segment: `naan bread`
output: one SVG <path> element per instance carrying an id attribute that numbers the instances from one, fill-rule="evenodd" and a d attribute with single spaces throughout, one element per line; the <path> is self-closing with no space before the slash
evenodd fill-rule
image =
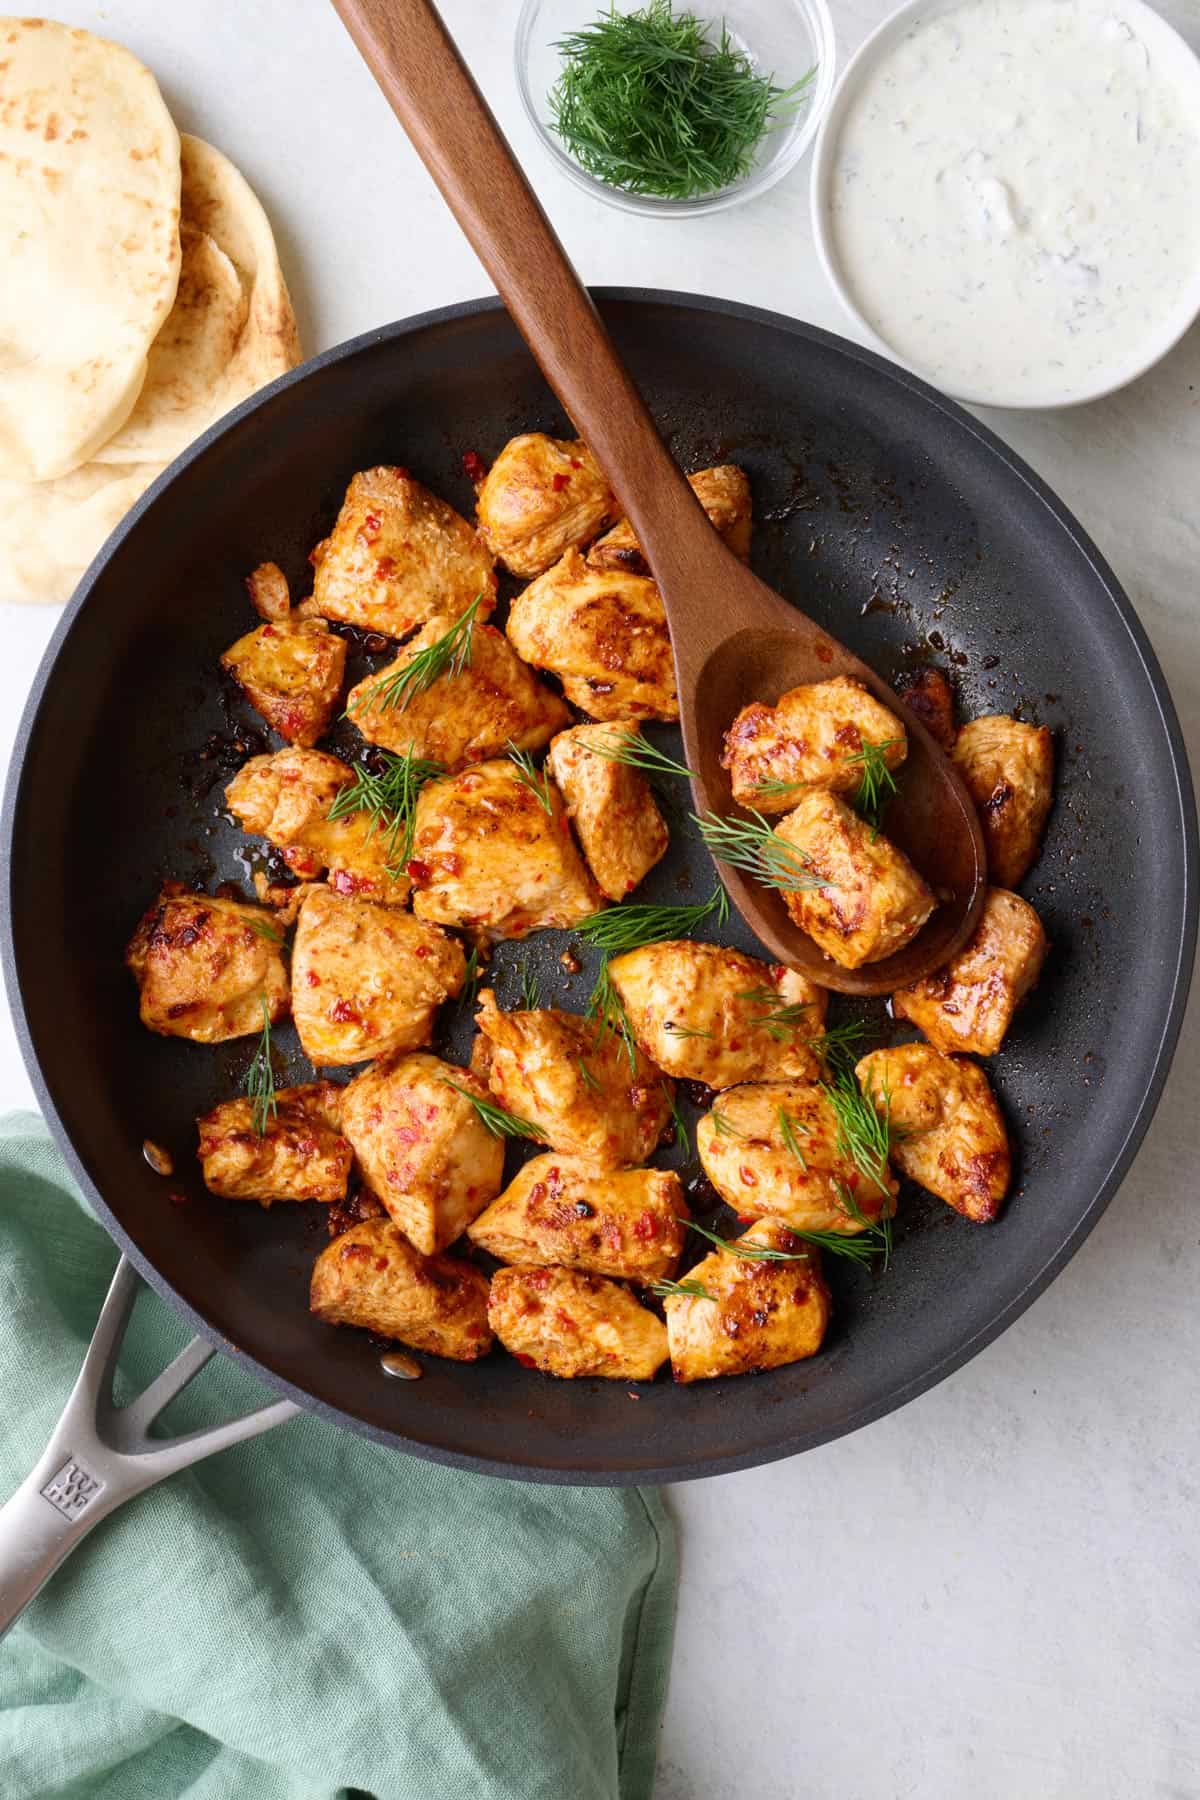
<path id="1" fill-rule="evenodd" d="M 0 20 L 0 476 L 12 480 L 52 480 L 80 467 L 122 426 L 135 405 L 145 377 L 147 355 L 174 302 L 179 273 L 180 140 L 153 77 L 128 51 L 89 33 L 44 20 L 4 18 Z"/>
<path id="2" fill-rule="evenodd" d="M 0 601 L 57 602 L 66 601 L 106 538 L 162 469 L 160 464 L 113 467 L 92 464 L 43 484 L 0 480 Z"/>
<path id="3" fill-rule="evenodd" d="M 199 138 L 182 135 L 182 266 L 175 306 L 150 351 L 146 381 L 133 412 L 121 431 L 98 451 L 96 461 L 107 464 L 169 462 L 210 425 L 245 398 L 301 360 L 298 334 L 270 223 L 249 185 L 228 158 Z"/>

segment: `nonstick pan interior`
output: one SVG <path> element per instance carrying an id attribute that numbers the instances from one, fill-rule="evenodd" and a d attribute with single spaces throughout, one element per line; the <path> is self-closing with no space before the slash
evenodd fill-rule
<path id="1" fill-rule="evenodd" d="M 766 1376 L 683 1387 L 549 1381 L 499 1353 L 475 1367 L 428 1360 L 421 1382 L 388 1382 L 365 1335 L 318 1325 L 306 1313 L 308 1271 L 326 1236 L 315 1208 L 235 1206 L 206 1195 L 194 1159 L 193 1117 L 236 1089 L 250 1042 L 207 1049 L 143 1031 L 121 951 L 161 878 L 250 884 L 246 840 L 221 819 L 221 784 L 267 734 L 217 674 L 216 657 L 251 622 L 242 579 L 263 558 L 278 560 L 303 595 L 308 551 L 330 525 L 350 473 L 375 462 L 400 462 L 467 513 L 472 503 L 463 452 L 492 457 L 515 431 L 567 427 L 509 320 L 494 301 L 460 307 L 392 327 L 314 360 L 208 435 L 143 502 L 82 585 L 30 700 L 7 800 L 9 984 L 43 1103 L 76 1173 L 110 1229 L 148 1278 L 211 1336 L 282 1389 L 364 1431 L 447 1462 L 553 1482 L 612 1482 L 697 1476 L 750 1465 L 815 1445 L 881 1415 L 952 1370 L 1015 1318 L 1084 1238 L 1126 1168 L 1159 1094 L 1182 1011 L 1195 931 L 1195 824 L 1183 749 L 1163 678 L 1114 579 L 1073 521 L 1022 464 L 977 424 L 912 377 L 830 335 L 756 310 L 681 296 L 610 292 L 601 301 L 618 343 L 685 468 L 735 459 L 751 474 L 756 510 L 755 567 L 891 678 L 930 660 L 953 672 L 964 716 L 1011 710 L 1056 732 L 1058 794 L 1042 858 L 1025 884 L 1054 945 L 1042 984 L 992 1068 L 1019 1154 L 1014 1194 L 997 1225 L 975 1228 L 929 1198 L 908 1194 L 891 1268 L 877 1276 L 835 1268 L 836 1322 L 819 1358 Z M 558 960 L 567 938 L 555 933 L 499 952 L 495 977 L 501 1000 L 514 998 L 523 962 L 540 976 L 544 996 L 583 1010 L 591 965 L 569 979 Z M 707 894 L 713 875 L 704 851 L 685 844 L 650 880 L 650 894 L 672 900 Z M 439 1048 L 465 1057 L 470 1018 L 449 1008 Z M 141 1158 L 146 1136 L 170 1148 L 178 1173 L 165 1182 Z M 754 948 L 738 925 L 721 935 Z"/>

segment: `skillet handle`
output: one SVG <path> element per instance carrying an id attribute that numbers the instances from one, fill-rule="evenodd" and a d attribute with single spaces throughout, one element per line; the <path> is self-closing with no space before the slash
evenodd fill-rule
<path id="1" fill-rule="evenodd" d="M 149 1426 L 215 1353 L 211 1344 L 194 1338 L 140 1396 L 118 1409 L 112 1398 L 112 1377 L 133 1305 L 142 1284 L 131 1264 L 121 1257 L 74 1388 L 46 1448 L 32 1472 L 0 1510 L 0 1638 L 65 1559 L 97 1524 L 128 1500 L 181 1469 L 288 1420 L 302 1409 L 284 1399 L 221 1425 L 171 1438 L 149 1436 Z"/>

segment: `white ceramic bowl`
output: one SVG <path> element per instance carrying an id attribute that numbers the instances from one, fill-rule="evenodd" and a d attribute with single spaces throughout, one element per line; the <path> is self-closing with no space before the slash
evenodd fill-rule
<path id="1" fill-rule="evenodd" d="M 750 173 L 739 183 L 696 199 L 678 200 L 627 193 L 593 177 L 576 162 L 552 129 L 549 98 L 562 66 L 556 42 L 567 33 L 588 27 L 607 9 L 611 0 L 525 0 L 516 31 L 515 58 L 518 87 L 527 113 L 552 161 L 579 187 L 615 207 L 639 214 L 681 218 L 722 210 L 764 192 L 796 165 L 812 142 L 834 87 L 836 49 L 832 21 L 826 0 L 680 0 L 680 7 L 720 26 L 724 20 L 736 44 L 749 54 L 756 67 L 786 88 L 811 68 L 815 72 L 802 104 L 765 135 Z M 619 13 L 635 10 L 645 0 L 614 0 Z"/>
<path id="2" fill-rule="evenodd" d="M 919 21 L 970 4 L 970 0 L 908 0 L 866 39 L 844 70 L 818 130 L 811 172 L 810 198 L 814 238 L 822 266 L 845 311 L 871 346 L 958 399 L 971 404 L 1032 410 L 1063 408 L 1083 404 L 1110 394 L 1138 378 L 1166 355 L 1200 316 L 1200 258 L 1189 283 L 1182 305 L 1134 344 L 1129 344 L 1085 386 L 1056 391 L 1050 383 L 1034 397 L 958 386 L 943 373 L 921 366 L 886 340 L 860 308 L 859 299 L 840 261 L 831 208 L 831 198 L 838 165 L 840 137 L 848 112 L 867 80 Z M 1200 61 L 1180 36 L 1142 0 L 1117 0 L 1113 11 L 1133 21 L 1170 66 L 1173 79 L 1187 92 L 1194 117 L 1200 118 Z M 1192 203 L 1200 208 L 1200 193 Z"/>

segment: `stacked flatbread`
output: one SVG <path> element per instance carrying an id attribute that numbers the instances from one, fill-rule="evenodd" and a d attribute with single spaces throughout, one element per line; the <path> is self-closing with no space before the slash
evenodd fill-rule
<path id="1" fill-rule="evenodd" d="M 178 134 L 151 73 L 121 46 L 47 20 L 0 18 L 0 587 L 0 601 L 63 601 L 123 514 L 173 458 L 228 409 L 301 360 L 296 324 L 268 218 L 244 178 L 220 152 L 198 138 Z"/>

